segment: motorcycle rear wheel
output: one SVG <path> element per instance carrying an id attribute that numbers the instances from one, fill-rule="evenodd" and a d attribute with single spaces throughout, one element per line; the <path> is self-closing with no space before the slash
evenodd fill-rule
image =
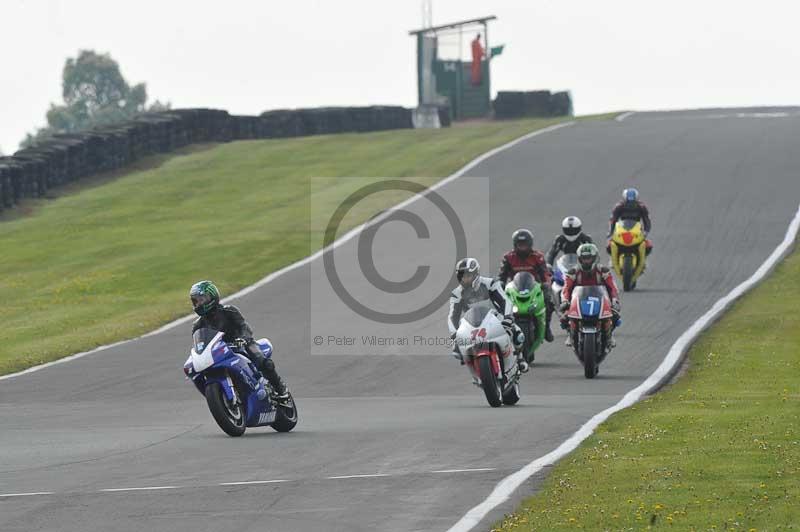
<path id="1" fill-rule="evenodd" d="M 276 420 L 271 424 L 272 428 L 278 432 L 289 432 L 295 427 L 298 421 L 298 414 L 296 405 L 290 392 L 289 393 L 289 399 L 283 403 L 277 406 Z"/>

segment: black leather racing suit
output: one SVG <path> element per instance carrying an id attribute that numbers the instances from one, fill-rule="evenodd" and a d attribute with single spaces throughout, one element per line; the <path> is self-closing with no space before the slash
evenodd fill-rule
<path id="1" fill-rule="evenodd" d="M 565 235 L 559 234 L 554 240 L 546 256 L 546 262 L 552 266 L 559 253 L 568 254 L 576 254 L 579 246 L 586 243 L 593 243 L 591 236 L 585 233 L 580 233 L 575 240 L 571 241 L 567 239 Z"/>
<path id="2" fill-rule="evenodd" d="M 248 357 L 256 366 L 278 393 L 282 393 L 285 386 L 277 372 L 274 363 L 271 358 L 266 358 L 253 338 L 253 331 L 237 307 L 230 305 L 218 305 L 213 311 L 197 319 L 193 325 L 192 333 L 201 328 L 207 327 L 225 333 L 223 338 L 228 344 L 237 339 L 244 340 L 246 350 L 240 354 Z"/>

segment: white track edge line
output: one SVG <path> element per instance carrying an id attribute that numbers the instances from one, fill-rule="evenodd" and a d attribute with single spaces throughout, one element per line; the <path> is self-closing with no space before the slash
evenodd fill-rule
<path id="1" fill-rule="evenodd" d="M 28 492 L 26 493 L 14 493 L 0 494 L 0 498 L 22 497 L 27 496 L 51 495 L 55 492 Z"/>
<path id="2" fill-rule="evenodd" d="M 268 484 L 275 483 L 279 483 L 290 482 L 286 479 L 276 479 L 274 480 L 266 480 L 248 481 L 244 481 L 221 483 L 217 485 L 222 486 L 230 486 L 249 485 Z"/>
<path id="3" fill-rule="evenodd" d="M 623 121 L 632 115 L 635 114 L 635 111 L 628 111 L 630 112 L 625 112 L 615 117 L 614 120 L 618 122 L 622 122 Z"/>
<path id="4" fill-rule="evenodd" d="M 748 278 L 719 300 L 677 339 L 658 368 L 641 384 L 629 392 L 616 404 L 595 415 L 553 451 L 529 463 L 519 470 L 500 481 L 486 499 L 468 511 L 448 532 L 466 532 L 477 526 L 494 508 L 508 500 L 511 494 L 524 482 L 547 465 L 551 465 L 578 447 L 580 443 L 591 435 L 597 427 L 611 415 L 636 403 L 644 396 L 656 390 L 684 359 L 689 347 L 703 331 L 712 323 L 737 299 L 764 279 L 788 253 L 794 245 L 800 226 L 800 205 L 789 225 L 784 239 L 757 270 Z"/>
<path id="5" fill-rule="evenodd" d="M 317 251 L 311 255 L 271 273 L 255 283 L 223 299 L 222 302 L 230 302 L 246 295 L 276 279 L 281 276 L 307 264 L 331 250 L 348 241 L 363 230 L 367 225 L 376 223 L 395 210 L 402 208 L 419 199 L 429 192 L 439 188 L 461 176 L 474 167 L 493 156 L 531 138 L 575 124 L 577 122 L 573 121 L 563 122 L 533 131 L 486 152 L 472 160 L 456 172 L 427 188 L 424 193 L 415 195 L 388 209 L 378 216 L 358 226 L 336 240 L 327 247 Z M 91 350 L 75 354 L 0 377 L 1 381 L 42 370 L 49 367 L 78 359 L 97 352 L 102 351 L 164 332 L 193 319 L 195 315 L 188 315 L 165 324 L 157 329 L 140 336 L 97 347 Z"/>
<path id="6" fill-rule="evenodd" d="M 472 472 L 483 472 L 494 471 L 496 468 L 470 468 L 466 469 L 454 469 L 436 470 L 430 472 L 432 473 L 449 473 Z"/>
<path id="7" fill-rule="evenodd" d="M 161 490 L 176 489 L 180 489 L 182 486 L 151 486 L 147 487 L 140 487 L 118 488 L 109 488 L 97 490 L 100 492 L 117 492 L 140 491 Z"/>
<path id="8" fill-rule="evenodd" d="M 388 474 L 358 474 L 354 475 L 349 475 L 333 476 L 325 477 L 326 480 L 343 479 L 367 478 L 387 477 L 391 475 Z"/>

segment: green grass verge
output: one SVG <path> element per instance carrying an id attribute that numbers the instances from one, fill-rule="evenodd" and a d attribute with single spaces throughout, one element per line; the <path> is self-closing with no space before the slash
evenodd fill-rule
<path id="1" fill-rule="evenodd" d="M 323 227 L 323 221 L 311 219 L 309 194 L 314 194 L 315 205 L 334 204 L 365 182 L 355 183 L 344 176 L 421 178 L 416 181 L 429 186 L 480 154 L 528 132 L 562 120 L 526 119 L 479 123 L 439 130 L 408 130 L 229 143 L 182 155 L 152 159 L 144 164 L 154 166 L 112 179 L 105 178 L 48 202 L 35 202 L 23 217 L 13 213 L 0 223 L 0 292 L 4 301 L 0 308 L 0 374 L 9 373 L 118 340 L 134 337 L 190 312 L 186 291 L 193 281 L 211 277 L 226 295 L 252 283 L 265 275 L 308 255 L 322 239 L 308 233 L 311 227 Z M 339 233 L 405 197 L 402 193 L 377 195 L 360 203 Z M 339 178 L 320 186 L 311 177 Z"/>
<path id="2" fill-rule="evenodd" d="M 538 494 L 524 502 L 518 511 L 494 526 L 499 531 L 554 530 L 639 530 L 653 528 L 683 530 L 775 530 L 800 528 L 800 319 L 797 303 L 800 298 L 800 253 L 795 253 L 780 265 L 770 279 L 743 298 L 689 350 L 689 371 L 669 388 L 608 419 L 578 449 L 555 466 Z"/>

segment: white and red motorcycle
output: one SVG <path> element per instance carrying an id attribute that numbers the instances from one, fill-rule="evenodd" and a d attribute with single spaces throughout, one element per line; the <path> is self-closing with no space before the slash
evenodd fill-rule
<path id="1" fill-rule="evenodd" d="M 502 324 L 503 317 L 493 308 L 482 305 L 477 305 L 468 310 L 462 317 L 454 339 L 466 365 L 472 373 L 474 383 L 483 389 L 488 403 L 493 407 L 516 404 L 520 400 L 519 381 L 521 373 L 517 363 L 517 359 L 511 339 Z"/>

